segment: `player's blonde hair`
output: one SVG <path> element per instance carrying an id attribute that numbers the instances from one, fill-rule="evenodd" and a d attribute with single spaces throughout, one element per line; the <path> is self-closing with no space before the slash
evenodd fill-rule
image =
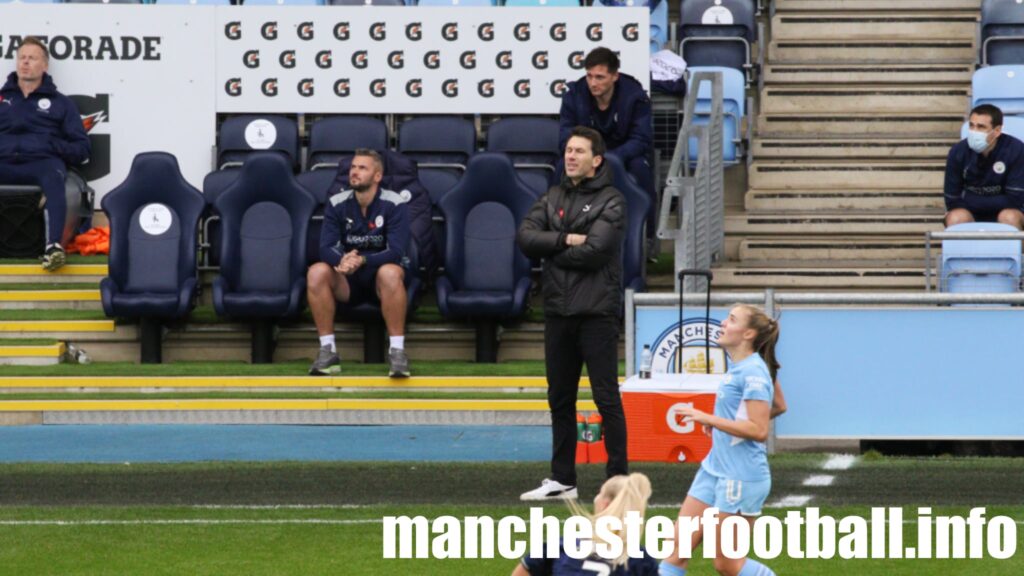
<path id="1" fill-rule="evenodd" d="M 609 516 L 624 520 L 627 513 L 634 510 L 639 513 L 641 517 L 645 516 L 647 504 L 652 492 L 651 483 L 648 477 L 641 473 L 633 473 L 628 475 L 618 475 L 608 479 L 602 486 L 598 497 L 605 499 L 608 503 L 604 509 L 593 514 L 586 513 L 579 504 L 574 501 L 569 501 L 569 507 L 575 515 L 587 517 L 593 522 L 602 517 Z M 615 535 L 623 542 L 623 552 L 618 558 L 611 560 L 614 566 L 624 565 L 628 560 L 628 551 L 630 543 L 624 528 Z M 596 536 L 593 540 L 595 545 L 604 542 Z"/>
<path id="2" fill-rule="evenodd" d="M 753 341 L 753 350 L 759 354 L 768 367 L 772 380 L 774 381 L 781 366 L 776 356 L 775 349 L 779 336 L 780 330 L 778 321 L 771 317 L 758 307 L 747 304 L 736 304 L 732 308 L 745 310 L 747 314 L 747 327 L 755 330 L 757 334 Z"/>

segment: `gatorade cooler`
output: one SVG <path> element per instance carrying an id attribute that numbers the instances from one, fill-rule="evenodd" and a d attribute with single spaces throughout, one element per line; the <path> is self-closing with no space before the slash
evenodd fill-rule
<path id="1" fill-rule="evenodd" d="M 717 391 L 724 374 L 654 374 L 651 379 L 642 380 L 635 375 L 626 380 L 621 389 L 628 433 L 628 453 L 630 461 L 683 462 L 697 463 L 703 460 L 711 449 L 711 437 L 704 433 L 700 424 L 693 422 L 686 422 L 675 412 L 680 405 L 691 405 L 705 412 L 713 412 Z"/>

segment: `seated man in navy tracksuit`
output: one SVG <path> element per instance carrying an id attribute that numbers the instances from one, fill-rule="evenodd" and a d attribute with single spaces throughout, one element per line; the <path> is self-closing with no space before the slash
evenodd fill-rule
<path id="1" fill-rule="evenodd" d="M 1024 143 L 1012 136 L 1002 133 L 1003 115 L 1000 109 L 992 105 L 982 103 L 970 112 L 968 137 L 952 147 L 947 159 L 944 189 L 944 196 L 947 212 L 945 219 L 946 226 L 972 222 L 998 222 L 1024 229 Z"/>
<path id="2" fill-rule="evenodd" d="M 42 261 L 43 268 L 50 271 L 60 268 L 66 261 L 65 251 L 61 245 L 66 216 L 65 177 L 68 164 L 79 164 L 88 160 L 91 149 L 79 112 L 71 100 L 59 92 L 47 72 L 49 57 L 46 47 L 36 38 L 26 37 L 17 52 L 17 70 L 9 75 L 7 82 L 0 90 L 0 184 L 28 184 L 41 186 L 46 200 L 46 246 Z"/>
<path id="3" fill-rule="evenodd" d="M 383 176 L 383 163 L 379 154 L 373 150 L 361 149 L 355 152 L 349 172 L 350 189 L 331 196 L 324 208 L 324 219 L 320 243 L 320 262 L 311 266 L 307 274 L 307 296 L 320 339 L 320 347 L 317 358 L 309 370 L 313 376 L 340 373 L 340 359 L 337 353 L 334 334 L 335 300 L 357 305 L 363 302 L 379 302 L 390 338 L 389 373 L 390 377 L 408 377 L 410 373 L 408 359 L 404 349 L 404 333 L 407 299 L 404 281 L 407 247 L 410 235 L 407 205 L 410 195 L 381 189 L 379 185 Z"/>
<path id="4" fill-rule="evenodd" d="M 620 62 L 614 51 L 604 47 L 598 47 L 590 52 L 583 60 L 587 75 L 569 84 L 568 90 L 563 94 L 560 115 L 560 149 L 564 149 L 573 129 L 578 126 L 586 126 L 598 131 L 606 143 L 608 153 L 618 156 L 628 171 L 652 199 L 647 221 L 647 236 L 652 239 L 656 229 L 657 198 L 653 171 L 649 158 L 653 143 L 652 108 L 650 99 L 640 82 L 630 75 L 619 72 Z"/>

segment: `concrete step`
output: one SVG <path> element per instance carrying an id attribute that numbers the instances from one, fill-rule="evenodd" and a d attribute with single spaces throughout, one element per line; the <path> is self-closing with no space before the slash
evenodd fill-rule
<path id="1" fill-rule="evenodd" d="M 826 85 L 770 86 L 765 88 L 761 94 L 760 109 L 764 115 L 795 114 L 828 114 L 843 115 L 865 113 L 885 115 L 905 114 L 936 114 L 943 113 L 954 114 L 966 112 L 970 97 L 969 84 L 958 86 L 935 86 L 925 85 L 903 86 L 881 85 L 842 86 Z"/>
<path id="2" fill-rule="evenodd" d="M 65 353 L 65 343 L 59 343 L 47 345 L 9 345 L 0 340 L 0 365 L 11 365 L 34 366 L 52 365 L 60 363 Z"/>
<path id="3" fill-rule="evenodd" d="M 804 158 L 832 158 L 843 159 L 892 158 L 915 159 L 924 158 L 945 160 L 950 148 L 958 141 L 953 138 L 880 138 L 858 137 L 835 137 L 831 138 L 754 138 L 752 153 L 755 158 L 791 159 Z"/>
<path id="4" fill-rule="evenodd" d="M 108 275 L 108 268 L 106 264 L 69 264 L 54 272 L 43 271 L 38 264 L 6 264 L 0 266 L 0 284 L 9 283 L 77 283 L 94 282 L 98 285 L 101 280 Z"/>
<path id="5" fill-rule="evenodd" d="M 941 190 L 851 190 L 829 189 L 827 190 L 749 190 L 745 196 L 745 209 L 750 212 L 822 211 L 833 212 L 847 210 L 907 210 L 913 212 L 927 210 L 942 210 L 944 203 Z"/>
<path id="6" fill-rule="evenodd" d="M 751 213 L 743 211 L 727 212 L 725 219 L 725 234 L 752 236 L 777 235 L 837 235 L 845 237 L 852 235 L 922 235 L 928 231 L 939 231 L 943 229 L 942 211 L 910 213 L 861 213 L 857 212 L 809 213 Z"/>
<path id="7" fill-rule="evenodd" d="M 946 84 L 969 84 L 974 70 L 973 63 L 942 63 L 910 64 L 894 62 L 883 65 L 873 64 L 830 64 L 819 61 L 812 61 L 801 63 L 767 63 L 764 70 L 765 82 L 772 85 L 787 84 L 806 84 L 810 85 L 833 84 L 919 84 L 925 85 Z"/>
<path id="8" fill-rule="evenodd" d="M 793 38 L 785 40 L 775 40 L 770 44 L 767 54 L 768 61 L 775 63 L 800 62 L 846 63 L 873 63 L 891 64 L 895 62 L 908 63 L 941 63 L 948 62 L 969 63 L 974 61 L 977 53 L 973 38 L 952 39 L 940 37 L 936 38 L 914 39 L 904 38 L 897 35 L 890 38 L 863 40 Z"/>
<path id="9" fill-rule="evenodd" d="M 68 339 L 63 336 L 69 335 L 76 337 L 85 334 L 109 335 L 115 332 L 116 328 L 113 320 L 0 320 L 0 332 L 4 337 L 19 338 L 51 338 Z"/>
<path id="10" fill-rule="evenodd" d="M 757 117 L 757 135 L 762 138 L 791 136 L 795 137 L 804 136 L 809 137 L 847 135 L 855 137 L 872 135 L 878 137 L 921 137 L 948 138 L 959 133 L 961 126 L 965 120 L 965 110 L 960 112 L 940 113 L 927 112 L 916 114 L 884 114 L 867 112 L 851 113 L 806 113 L 764 114 Z"/>
<path id="11" fill-rule="evenodd" d="M 930 12 L 941 10 L 973 11 L 980 9 L 981 0 L 930 0 L 926 3 L 916 0 L 775 0 L 775 7 L 777 12 L 809 11 L 833 11 L 838 12 L 899 10 L 904 11 L 926 9 Z"/>
<path id="12" fill-rule="evenodd" d="M 85 310 L 97 310 L 102 309 L 100 294 L 99 290 L 82 290 L 78 289 L 60 290 L 2 290 L 4 285 L 0 284 L 0 310 L 25 309 L 62 309 Z"/>
<path id="13" fill-rule="evenodd" d="M 739 260 L 745 264 L 766 266 L 777 261 L 862 261 L 867 260 L 890 261 L 911 261 L 923 264 L 925 257 L 925 243 L 922 235 L 910 236 L 876 236 L 869 238 L 839 238 L 827 236 L 794 238 L 778 237 L 756 237 L 744 238 L 740 241 L 739 252 Z M 938 253 L 938 247 L 933 247 L 933 255 Z"/>
<path id="14" fill-rule="evenodd" d="M 750 189 L 799 189 L 803 190 L 840 189 L 880 190 L 909 189 L 941 190 L 944 182 L 945 163 L 941 161 L 869 161 L 851 160 L 788 162 L 759 159 L 751 164 L 747 175 Z"/>
<path id="15" fill-rule="evenodd" d="M 844 266 L 831 262 L 805 263 L 801 266 L 790 265 L 775 267 L 746 266 L 727 263 L 714 269 L 716 289 L 755 289 L 769 287 L 784 289 L 847 289 L 854 290 L 877 289 L 903 289 L 912 290 L 925 288 L 925 277 L 923 265 L 908 267 L 866 266 L 853 264 Z"/>
<path id="16" fill-rule="evenodd" d="M 938 38 L 973 41 L 979 16 L 978 12 L 897 11 L 884 9 L 879 11 L 839 13 L 833 12 L 778 12 L 771 18 L 772 39 L 777 42 L 792 40 L 825 40 L 833 42 L 840 40 L 920 40 Z"/>

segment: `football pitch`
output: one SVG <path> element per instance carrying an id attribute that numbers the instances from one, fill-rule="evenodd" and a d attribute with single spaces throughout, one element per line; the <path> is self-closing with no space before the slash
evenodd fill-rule
<path id="1" fill-rule="evenodd" d="M 485 560 L 383 559 L 383 516 L 528 517 L 528 506 L 517 501 L 517 495 L 545 476 L 545 463 L 409 463 L 215 463 L 120 465 L 17 464 L 0 466 L 0 569 L 2 574 L 198 574 L 221 575 L 399 574 L 464 575 L 510 574 L 516 562 L 500 558 Z M 1014 575 L 1024 573 L 1024 543 L 1020 537 L 1024 512 L 1024 458 L 889 458 L 867 456 L 835 465 L 835 456 L 791 454 L 772 457 L 773 486 L 770 504 L 797 498 L 831 516 L 868 515 L 870 506 L 903 507 L 905 543 L 915 542 L 917 506 L 932 506 L 932 514 L 967 515 L 972 507 L 986 507 L 986 516 L 1005 515 L 1016 521 L 1018 553 L 1011 559 L 853 560 L 790 559 L 784 555 L 766 562 L 779 574 L 937 575 L 942 574 Z M 633 469 L 650 475 L 654 488 L 650 515 L 673 516 L 697 467 L 690 465 L 634 464 Z M 586 503 L 594 496 L 604 474 L 600 466 L 580 466 L 580 492 Z M 710 561 L 698 558 L 691 565 L 691 575 L 714 575 Z M 548 504 L 546 513 L 567 517 L 563 504 Z M 773 507 L 765 513 L 780 517 L 793 508 Z"/>

